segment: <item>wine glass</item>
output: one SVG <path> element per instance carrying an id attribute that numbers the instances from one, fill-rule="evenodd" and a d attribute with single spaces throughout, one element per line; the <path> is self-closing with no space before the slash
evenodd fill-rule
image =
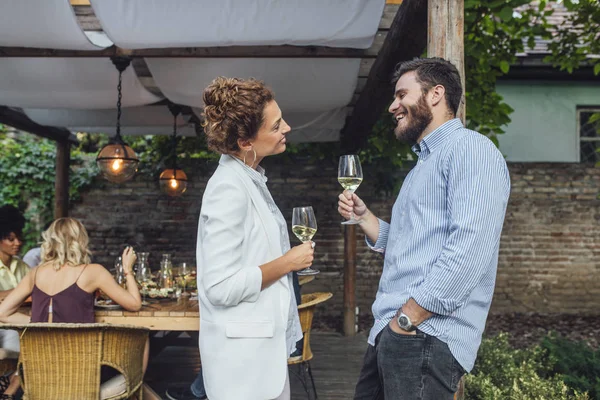
<path id="1" fill-rule="evenodd" d="M 317 224 L 314 212 L 312 206 L 308 206 L 304 207 L 297 207 L 293 208 L 292 223 L 292 231 L 300 241 L 304 243 L 310 241 L 317 232 Z M 309 267 L 297 272 L 298 275 L 315 275 L 319 273 L 319 271 L 310 267 Z"/>
<path id="2" fill-rule="evenodd" d="M 339 158 L 338 181 L 344 189 L 354 193 L 361 183 L 363 179 L 362 169 L 358 155 L 344 155 Z M 360 222 L 354 218 L 354 213 L 351 211 L 351 218 L 348 220 L 341 223 L 343 224 L 357 224 Z"/>
<path id="3" fill-rule="evenodd" d="M 185 297 L 190 296 L 190 294 L 186 292 L 186 286 L 188 278 L 191 276 L 191 269 L 189 265 L 184 262 L 180 264 L 178 280 L 182 288 L 182 291 L 181 296 Z"/>
<path id="4" fill-rule="evenodd" d="M 141 287 L 142 299 L 142 305 L 149 305 L 150 303 L 146 301 L 146 297 L 149 289 L 149 284 L 152 280 L 150 271 L 148 267 L 144 267 L 138 271 L 138 281 Z"/>

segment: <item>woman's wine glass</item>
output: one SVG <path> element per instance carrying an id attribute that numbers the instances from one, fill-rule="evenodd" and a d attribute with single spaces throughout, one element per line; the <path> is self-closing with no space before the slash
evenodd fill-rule
<path id="1" fill-rule="evenodd" d="M 363 179 L 362 169 L 358 155 L 344 155 L 339 158 L 338 181 L 344 189 L 354 193 L 361 183 Z M 360 222 L 354 218 L 354 213 L 351 211 L 351 218 L 348 220 L 341 223 L 343 224 L 357 224 Z"/>
<path id="2" fill-rule="evenodd" d="M 313 208 L 310 205 L 305 207 L 296 207 L 293 209 L 292 222 L 292 231 L 300 241 L 304 243 L 310 241 L 317 232 L 317 224 Z M 310 267 L 309 267 L 297 272 L 298 275 L 315 275 L 319 273 L 319 271 Z"/>

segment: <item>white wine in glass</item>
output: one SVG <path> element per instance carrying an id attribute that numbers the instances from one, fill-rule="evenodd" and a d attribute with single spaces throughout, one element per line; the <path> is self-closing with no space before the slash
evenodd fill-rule
<path id="1" fill-rule="evenodd" d="M 305 243 L 311 240 L 317 231 L 317 224 L 313 208 L 310 205 L 305 207 L 296 207 L 293 209 L 292 222 L 292 231 L 301 242 Z M 309 267 L 297 272 L 298 275 L 315 275 L 319 273 L 319 271 L 310 267 Z"/>
<path id="2" fill-rule="evenodd" d="M 343 188 L 353 193 L 357 190 L 363 179 L 362 169 L 358 155 L 344 155 L 339 158 L 338 177 L 338 181 Z M 342 224 L 357 224 L 360 222 L 354 218 L 354 214 L 352 212 L 349 220 L 342 222 Z"/>

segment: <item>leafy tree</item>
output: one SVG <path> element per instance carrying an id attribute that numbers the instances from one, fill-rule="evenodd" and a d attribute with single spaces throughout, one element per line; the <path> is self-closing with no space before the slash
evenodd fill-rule
<path id="1" fill-rule="evenodd" d="M 35 247 L 39 239 L 40 232 L 44 225 L 53 218 L 55 167 L 56 150 L 54 142 L 26 133 L 7 134 L 5 129 L 0 124 L 0 204 L 11 204 L 23 211 L 27 222 L 24 231 L 24 250 Z M 77 200 L 82 190 L 90 184 L 98 172 L 93 160 L 94 156 L 75 149 L 71 152 L 70 184 L 69 193 L 71 200 Z"/>
<path id="2" fill-rule="evenodd" d="M 583 66 L 592 66 L 595 76 L 600 74 L 600 39 L 600 2 L 596 0 L 564 0 L 564 5 L 570 13 L 564 21 L 556 28 L 555 39 L 547 46 L 552 53 L 544 59 L 557 67 L 570 73 Z"/>

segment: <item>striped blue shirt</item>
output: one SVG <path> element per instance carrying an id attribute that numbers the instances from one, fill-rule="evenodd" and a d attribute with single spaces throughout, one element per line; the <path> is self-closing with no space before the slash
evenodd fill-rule
<path id="1" fill-rule="evenodd" d="M 445 342 L 456 359 L 467 372 L 473 368 L 494 291 L 500 238 L 510 191 L 510 177 L 504 158 L 492 142 L 481 134 L 464 128 L 459 118 L 445 123 L 429 134 L 413 149 L 419 158 L 416 165 L 406 177 L 392 211 L 390 224 L 380 220 L 379 236 L 375 244 L 366 241 L 372 249 L 385 254 L 384 266 L 376 298 L 372 308 L 375 321 L 369 337 L 369 343 L 374 346 L 375 338 L 394 316 L 399 308 L 411 298 L 434 315 L 420 324 L 418 329 Z"/>

